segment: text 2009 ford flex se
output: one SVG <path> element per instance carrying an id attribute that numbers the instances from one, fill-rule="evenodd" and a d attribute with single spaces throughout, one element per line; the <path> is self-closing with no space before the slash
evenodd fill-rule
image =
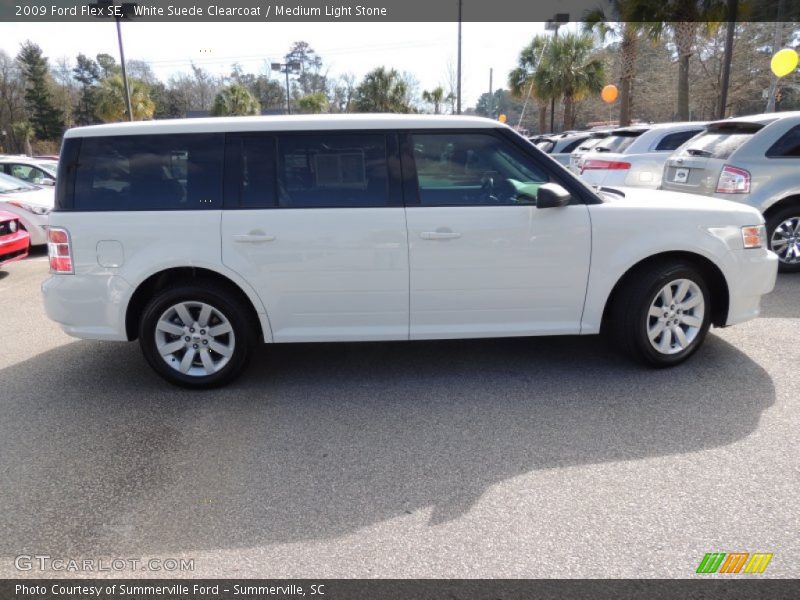
<path id="1" fill-rule="evenodd" d="M 368 115 L 347 116 L 223 118 L 115 124 L 72 129 L 65 135 L 48 235 L 51 275 L 43 285 L 47 314 L 68 333 L 81 338 L 124 341 L 138 338 L 147 361 L 167 380 L 184 386 L 205 387 L 226 383 L 242 371 L 256 342 L 370 341 L 608 333 L 625 353 L 652 366 L 677 365 L 698 349 L 711 325 L 732 325 L 758 316 L 761 296 L 774 288 L 778 258 L 766 249 L 763 217 L 753 208 L 707 197 L 648 190 L 593 191 L 506 126 L 490 120 L 461 117 Z"/>

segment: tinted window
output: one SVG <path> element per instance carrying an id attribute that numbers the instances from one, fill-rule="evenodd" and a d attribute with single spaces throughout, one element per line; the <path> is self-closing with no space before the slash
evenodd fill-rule
<path id="1" fill-rule="evenodd" d="M 676 149 L 703 130 L 700 129 L 678 132 L 664 136 L 657 145 L 654 151 L 671 151 Z"/>
<path id="2" fill-rule="evenodd" d="M 529 157 L 507 142 L 488 134 L 455 133 L 451 134 L 425 134 L 413 135 L 413 145 L 419 186 L 420 202 L 423 206 L 474 205 L 509 205 L 535 202 L 536 195 L 540 185 L 549 181 L 547 173 L 533 162 Z"/>
<path id="3" fill-rule="evenodd" d="M 795 126 L 782 136 L 766 153 L 766 157 L 800 157 L 800 126 Z"/>
<path id="4" fill-rule="evenodd" d="M 291 208 L 338 207 L 367 207 L 386 206 L 388 202 L 388 185 L 386 139 L 384 134 L 326 134 L 322 135 L 286 135 L 278 137 L 278 184 L 279 206 Z"/>
<path id="5" fill-rule="evenodd" d="M 265 135 L 247 135 L 240 137 L 229 137 L 229 150 L 233 152 L 237 161 L 237 165 L 233 176 L 235 193 L 238 199 L 238 206 L 245 208 L 268 208 L 276 206 L 276 184 L 275 147 L 276 141 L 273 136 Z"/>
<path id="6" fill-rule="evenodd" d="M 94 137 L 84 138 L 81 142 L 75 183 L 74 208 L 78 210 L 188 210 L 221 208 L 223 134 L 187 134 L 181 135 Z"/>

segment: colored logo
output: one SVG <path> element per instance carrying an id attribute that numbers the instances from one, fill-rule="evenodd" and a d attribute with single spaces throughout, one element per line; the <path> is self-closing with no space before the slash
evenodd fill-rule
<path id="1" fill-rule="evenodd" d="M 725 574 L 754 573 L 763 573 L 767 567 L 773 556 L 773 553 L 752 553 L 741 552 L 737 553 L 706 553 L 702 560 L 697 568 L 696 573 L 706 574 L 719 573 Z"/>

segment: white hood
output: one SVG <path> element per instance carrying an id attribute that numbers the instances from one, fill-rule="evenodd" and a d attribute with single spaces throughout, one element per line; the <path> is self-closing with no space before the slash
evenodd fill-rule
<path id="1" fill-rule="evenodd" d="M 43 207 L 52 210 L 54 207 L 54 188 L 50 187 L 44 187 L 33 190 L 18 192 L 13 192 L 0 194 L 0 202 L 17 201 L 26 204 Z"/>

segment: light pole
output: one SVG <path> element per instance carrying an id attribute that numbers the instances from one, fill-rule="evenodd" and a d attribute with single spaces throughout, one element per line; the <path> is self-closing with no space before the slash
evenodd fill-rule
<path id="1" fill-rule="evenodd" d="M 457 114 L 461 114 L 461 87 L 462 55 L 462 0 L 458 0 L 458 37 L 457 60 Z"/>
<path id="2" fill-rule="evenodd" d="M 111 15 L 115 20 L 116 24 L 123 82 L 127 113 L 130 121 L 134 120 L 126 67 L 121 30 L 121 19 L 131 19 L 135 12 L 136 3 L 123 3 L 119 5 L 115 5 L 113 0 L 98 0 L 95 6 L 99 9 L 97 16 L 103 18 Z"/>
<path id="3" fill-rule="evenodd" d="M 556 13 L 553 18 L 548 20 L 545 24 L 545 30 L 554 32 L 554 38 L 557 38 L 559 28 L 563 25 L 569 22 L 569 14 L 565 13 Z M 554 95 L 551 99 L 550 127 L 551 133 L 554 133 L 554 120 L 555 98 Z"/>
<path id="4" fill-rule="evenodd" d="M 289 76 L 290 72 L 294 74 L 299 73 L 301 69 L 301 64 L 296 61 L 286 63 L 271 63 L 271 70 L 285 73 L 286 81 L 286 106 L 287 114 L 291 114 L 290 99 Z"/>

